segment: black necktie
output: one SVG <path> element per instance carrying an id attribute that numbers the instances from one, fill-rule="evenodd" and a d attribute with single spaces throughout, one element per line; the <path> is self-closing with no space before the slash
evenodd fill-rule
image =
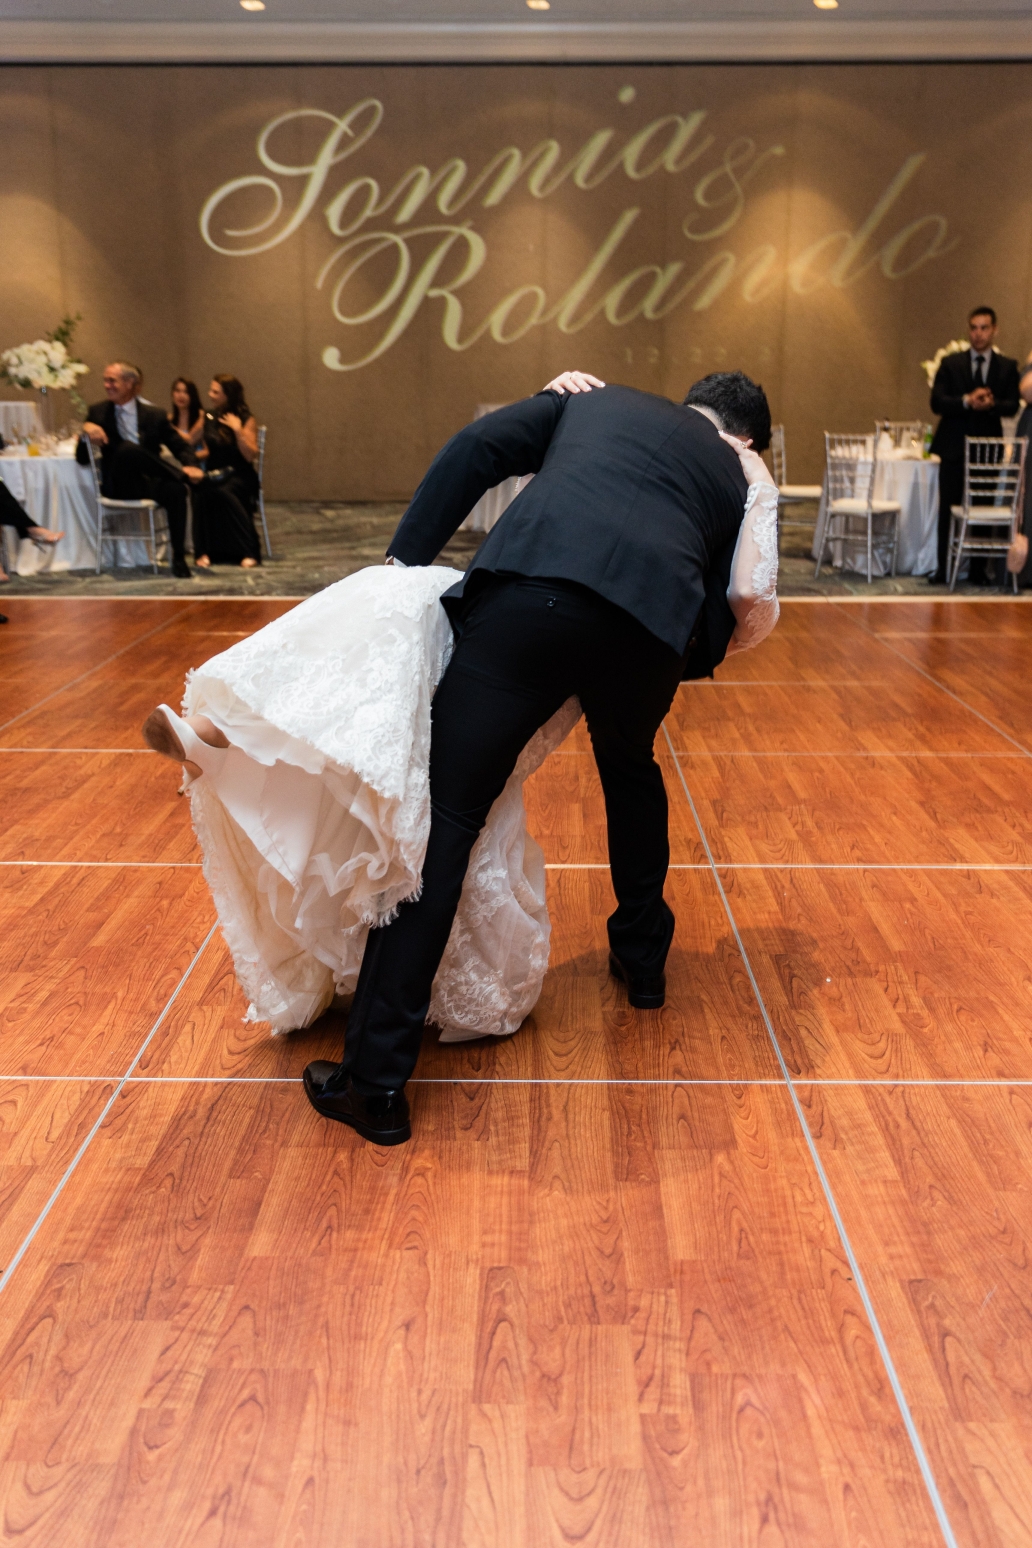
<path id="1" fill-rule="evenodd" d="M 980 386 L 985 385 L 986 377 L 986 364 L 984 356 L 980 355 L 976 357 L 976 367 L 974 375 L 975 379 L 975 385 Z"/>

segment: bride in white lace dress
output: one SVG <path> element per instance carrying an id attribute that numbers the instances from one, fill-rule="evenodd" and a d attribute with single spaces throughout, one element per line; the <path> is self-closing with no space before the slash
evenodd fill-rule
<path id="1" fill-rule="evenodd" d="M 182 716 L 162 705 L 144 727 L 150 746 L 181 762 L 206 876 L 241 987 L 249 1001 L 247 1017 L 281 1032 L 310 1025 L 338 995 L 354 990 L 369 929 L 388 920 L 401 902 L 418 895 L 430 820 L 429 765 L 431 698 L 450 656 L 453 634 L 439 598 L 460 576 L 449 567 L 365 568 L 319 593 L 188 674 Z M 548 963 L 549 931 L 542 851 L 526 831 L 521 785 L 577 723 L 581 706 L 572 698 L 532 737 L 474 846 L 456 919 L 434 985 L 429 1017 L 447 1041 L 512 1034 L 535 1005 Z M 751 648 L 769 633 L 777 619 L 777 494 L 760 459 L 729 437 L 751 483 L 727 596 L 738 621 L 730 651 Z"/>

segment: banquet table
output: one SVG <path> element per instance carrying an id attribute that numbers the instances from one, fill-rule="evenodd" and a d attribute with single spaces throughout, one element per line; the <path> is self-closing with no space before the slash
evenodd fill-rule
<path id="1" fill-rule="evenodd" d="M 929 574 L 938 567 L 937 542 L 939 496 L 939 462 L 937 458 L 889 457 L 878 462 L 874 492 L 874 499 L 893 501 L 900 505 L 897 574 Z M 834 544 L 832 566 L 866 574 L 866 550 L 856 547 L 844 550 L 841 544 Z M 815 560 L 821 551 L 827 520 L 827 480 L 826 476 L 818 512 L 812 553 Z M 889 566 L 884 557 L 874 554 L 871 574 L 881 576 L 889 574 Z"/>
<path id="2" fill-rule="evenodd" d="M 490 489 L 484 494 L 461 524 L 460 530 L 488 533 L 514 498 L 524 480 L 513 477 Z"/>
<path id="3" fill-rule="evenodd" d="M 14 530 L 7 528 L 8 548 L 15 574 L 25 577 L 39 573 L 95 569 L 97 516 L 91 472 L 75 461 L 75 442 L 60 443 L 57 454 L 30 456 L 21 448 L 12 448 L 0 453 L 0 477 L 35 525 L 65 531 L 60 543 L 40 549 L 29 538 L 18 543 Z M 145 566 L 150 563 L 147 545 L 139 539 L 123 540 L 105 548 L 105 565 Z"/>

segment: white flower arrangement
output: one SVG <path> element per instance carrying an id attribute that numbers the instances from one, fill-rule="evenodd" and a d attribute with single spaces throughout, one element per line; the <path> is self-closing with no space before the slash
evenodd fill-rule
<path id="1" fill-rule="evenodd" d="M 3 376 L 18 388 L 38 390 L 71 390 L 79 378 L 90 370 L 83 362 L 72 358 L 64 342 L 60 340 L 43 338 L 5 351 L 0 355 Z"/>
<path id="2" fill-rule="evenodd" d="M 921 362 L 921 367 L 925 372 L 929 388 L 933 387 L 939 367 L 943 359 L 952 354 L 966 352 L 971 348 L 970 341 L 955 339 L 938 350 L 933 358 Z M 997 347 L 993 346 L 993 353 L 1000 353 Z"/>

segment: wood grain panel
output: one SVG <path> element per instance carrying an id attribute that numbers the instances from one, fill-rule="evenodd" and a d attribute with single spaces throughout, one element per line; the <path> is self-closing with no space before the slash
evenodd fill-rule
<path id="1" fill-rule="evenodd" d="M 102 1110 L 113 1089 L 114 1082 L 50 1081 L 0 1079 L 0 1273 L 6 1268 Z"/>
<path id="2" fill-rule="evenodd" d="M 111 598 L 81 599 L 58 597 L 21 597 L 5 594 L 5 609 L 10 621 L 3 643 L 4 658 L 16 672 L 53 661 L 56 655 L 71 670 L 80 671 L 95 665 L 157 625 L 178 617 L 194 605 L 192 598 Z"/>
<path id="3" fill-rule="evenodd" d="M 629 1246 L 627 1221 L 643 1208 L 637 1151 L 607 1089 L 421 1087 L 416 1093 L 417 1139 L 401 1151 L 381 1152 L 311 1114 L 296 1088 L 133 1085 L 127 1090 L 55 1208 L 48 1247 L 35 1248 L 0 1306 L 0 1422 L 8 1540 L 93 1547 L 142 1543 L 429 1544 L 701 1548 L 727 1543 L 935 1545 L 938 1536 L 862 1313 L 783 1092 L 711 1087 L 708 1123 L 686 1127 L 680 1089 L 650 1089 L 641 1111 L 652 1138 L 647 1219 L 663 1250 L 643 1259 Z M 527 1250 L 508 1258 L 495 1230 L 499 1194 L 507 1195 Z"/>
<path id="4" fill-rule="evenodd" d="M 143 639 L 147 625 L 128 638 L 140 639 L 114 661 L 103 663 L 118 645 L 97 652 L 96 659 L 78 671 L 89 670 L 91 675 L 0 733 L 0 746 L 113 748 L 140 746 L 140 724 L 157 702 L 164 701 L 177 706 L 181 700 L 186 672 L 233 643 L 239 631 L 255 629 L 293 607 L 294 602 L 274 600 L 180 604 L 154 599 L 151 627 L 161 631 Z M 95 626 L 103 638 L 104 619 Z M 80 674 L 69 671 L 65 680 L 70 681 Z M 221 631 L 233 630 L 232 639 Z"/>
<path id="5" fill-rule="evenodd" d="M 549 895 L 553 928 L 551 964 L 537 1008 L 512 1038 L 441 1046 L 432 1030 L 426 1031 L 417 1077 L 438 1079 L 742 1079 L 775 1077 L 777 1066 L 711 875 L 707 871 L 671 873 L 666 893 L 678 920 L 667 971 L 668 1001 L 660 1012 L 642 1012 L 629 1009 L 624 992 L 609 976 L 605 918 L 613 906 L 607 873 L 550 872 Z M 246 1004 L 237 987 L 225 947 L 216 936 L 144 1057 L 139 1073 L 152 1075 L 298 1077 L 311 1058 L 340 1058 L 346 1020 L 332 1013 L 311 1029 L 281 1038 L 271 1038 L 267 1027 L 244 1023 Z"/>
<path id="6" fill-rule="evenodd" d="M 973 864 L 1032 865 L 1032 761 L 1017 753 L 1000 757 L 721 757 L 696 754 L 683 758 L 683 771 L 712 851 L 718 862 L 744 864 Z M 669 784 L 672 798 L 681 792 Z"/>
<path id="7" fill-rule="evenodd" d="M 680 690 L 667 721 L 675 751 L 696 753 L 745 752 L 1006 752 L 1015 750 L 1005 738 L 931 684 L 914 674 L 882 686 L 846 685 L 744 685 L 720 689 Z"/>
<path id="8" fill-rule="evenodd" d="M 524 786 L 528 828 L 544 851 L 546 864 L 608 864 L 607 832 L 604 798 L 590 745 L 579 746 L 572 735 L 558 752 L 549 757 Z M 682 798 L 676 764 L 667 752 L 662 732 L 657 740 L 656 754 L 668 793 L 671 863 L 697 865 L 706 863 L 696 824 Z"/>
<path id="9" fill-rule="evenodd" d="M 717 669 L 714 679 L 718 685 L 731 682 L 762 682 L 786 680 L 813 684 L 874 679 L 888 683 L 908 680 L 912 673 L 886 650 L 865 648 L 863 631 L 857 628 L 856 619 L 880 610 L 848 604 L 782 601 L 780 619 L 774 632 L 758 648 L 732 656 Z M 684 685 L 681 692 L 703 691 L 712 684 Z M 895 604 L 882 610 L 895 617 Z"/>
<path id="10" fill-rule="evenodd" d="M 865 1272 L 870 1272 L 877 1307 L 943 1487 L 948 1509 L 963 1543 L 1015 1545 L 1032 1541 L 1030 1370 L 1032 1366 L 1032 1306 L 1028 1272 L 1032 1242 L 1032 1091 L 1022 1088 L 809 1088 L 807 1113 Z"/>
<path id="11" fill-rule="evenodd" d="M 1032 1033 L 1028 1012 L 1032 967 L 1032 941 L 1025 926 L 1032 902 L 1032 877 L 1016 872 L 726 871 L 722 875 L 747 950 L 789 1067 L 797 1077 L 848 1079 L 1032 1079 Z"/>
<path id="12" fill-rule="evenodd" d="M 930 639 L 950 636 L 959 637 L 973 633 L 990 634 L 996 637 L 1028 637 L 1032 630 L 1028 595 L 990 598 L 901 598 L 889 605 L 859 601 L 848 608 L 849 616 L 874 633 L 897 638 L 905 634 L 920 634 Z"/>
<path id="13" fill-rule="evenodd" d="M 1032 716 L 1029 709 L 1028 666 L 1032 635 L 1032 618 L 1025 599 L 1016 607 L 1008 601 L 959 604 L 956 611 L 930 610 L 924 614 L 912 604 L 893 611 L 888 617 L 869 607 L 856 616 L 884 642 L 882 655 L 914 663 L 1024 746 L 1032 751 Z"/>
<path id="14" fill-rule="evenodd" d="M 0 876 L 0 1074 L 120 1075 L 184 973 L 215 919 L 209 893 L 199 870 L 125 870 L 113 868 L 3 867 Z"/>
<path id="15" fill-rule="evenodd" d="M 177 620 L 191 605 L 177 600 L 142 599 L 128 602 L 114 600 L 89 603 L 62 599 L 4 599 L 10 621 L 0 640 L 0 724 L 85 673 L 95 669 L 115 653 L 130 646 L 154 628 Z"/>
<path id="16" fill-rule="evenodd" d="M 952 637 L 927 643 L 914 639 L 892 639 L 892 643 L 965 702 L 1028 749 L 1032 749 L 1032 708 L 1029 701 L 1028 669 L 1031 639 L 999 639 L 988 635 L 957 639 Z"/>
<path id="17" fill-rule="evenodd" d="M 200 863 L 200 854 L 190 822 L 189 803 L 175 794 L 181 778 L 178 768 L 153 753 L 0 753 L 0 802 L 6 817 L 0 829 L 0 859 Z"/>

